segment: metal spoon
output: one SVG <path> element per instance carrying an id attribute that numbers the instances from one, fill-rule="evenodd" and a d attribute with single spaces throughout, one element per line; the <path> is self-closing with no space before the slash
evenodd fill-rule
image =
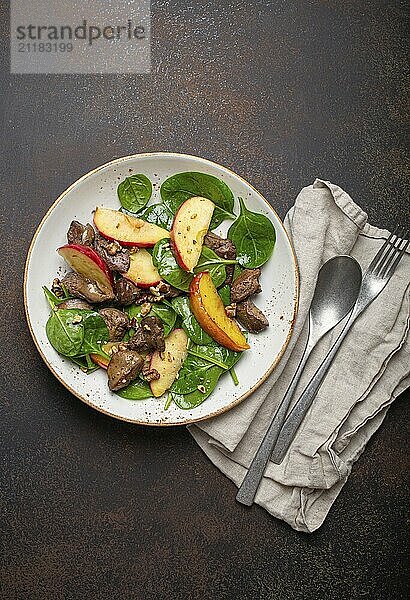
<path id="1" fill-rule="evenodd" d="M 284 397 L 272 419 L 268 429 L 259 447 L 247 473 L 237 493 L 236 498 L 239 502 L 248 506 L 252 504 L 261 480 L 284 421 L 294 393 L 303 370 L 314 347 L 322 337 L 339 323 L 351 310 L 357 299 L 362 279 L 361 267 L 355 259 L 349 256 L 336 256 L 324 263 L 319 272 L 309 314 L 309 333 L 307 343 L 303 355 L 291 382 Z"/>

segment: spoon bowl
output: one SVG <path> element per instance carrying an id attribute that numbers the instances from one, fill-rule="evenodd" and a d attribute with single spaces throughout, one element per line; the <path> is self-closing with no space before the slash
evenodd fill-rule
<path id="1" fill-rule="evenodd" d="M 352 256 L 340 255 L 332 258 L 323 264 L 319 272 L 315 290 L 310 309 L 310 334 L 314 346 L 330 329 L 337 325 L 351 310 L 357 298 L 361 283 L 362 273 L 360 265 Z"/>

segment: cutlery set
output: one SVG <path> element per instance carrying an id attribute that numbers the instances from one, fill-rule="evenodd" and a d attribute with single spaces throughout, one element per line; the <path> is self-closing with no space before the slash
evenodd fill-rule
<path id="1" fill-rule="evenodd" d="M 349 256 L 336 256 L 326 262 L 320 269 L 309 313 L 309 330 L 308 339 L 302 357 L 286 393 L 273 417 L 236 496 L 239 502 L 248 506 L 252 505 L 260 483 L 269 460 L 277 464 L 282 462 L 327 373 L 330 366 L 344 339 L 357 318 L 385 288 L 410 243 L 407 233 L 400 235 L 392 233 L 379 250 L 363 276 L 360 266 L 355 259 Z M 308 384 L 290 411 L 291 402 L 304 368 L 313 349 L 322 337 L 348 316 L 347 320 L 342 330 Z"/>

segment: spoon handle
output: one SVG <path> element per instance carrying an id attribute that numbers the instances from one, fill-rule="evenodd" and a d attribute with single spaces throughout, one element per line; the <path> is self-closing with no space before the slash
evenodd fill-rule
<path id="1" fill-rule="evenodd" d="M 276 464 L 280 464 L 293 440 L 299 427 L 311 405 L 339 348 L 358 315 L 357 311 L 353 310 L 345 326 L 323 361 L 299 398 L 286 419 L 280 432 L 276 438 L 277 440 L 270 459 Z"/>
<path id="2" fill-rule="evenodd" d="M 263 439 L 257 451 L 237 493 L 236 500 L 244 505 L 251 506 L 253 502 L 261 480 L 284 421 L 295 390 L 305 365 L 312 350 L 313 346 L 309 338 L 300 362 L 285 395 L 272 419 Z"/>

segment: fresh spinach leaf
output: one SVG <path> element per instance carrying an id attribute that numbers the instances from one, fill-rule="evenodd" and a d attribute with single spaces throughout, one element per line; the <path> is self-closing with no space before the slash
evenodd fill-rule
<path id="1" fill-rule="evenodd" d="M 171 229 L 174 217 L 173 213 L 169 210 L 165 204 L 159 203 L 160 204 L 155 204 L 146 208 L 146 210 L 142 213 L 140 217 L 147 222 L 155 224 L 169 231 Z"/>
<path id="2" fill-rule="evenodd" d="M 83 319 L 84 334 L 83 341 L 79 354 L 86 355 L 92 353 L 100 353 L 102 345 L 109 341 L 109 332 L 106 324 L 103 318 L 98 313 L 91 311 L 84 311 L 81 312 Z M 78 315 L 80 311 L 76 311 Z"/>
<path id="3" fill-rule="evenodd" d="M 162 320 L 164 327 L 164 337 L 167 337 L 174 328 L 177 316 L 173 306 L 163 303 L 152 304 L 150 311 L 147 316 L 151 316 L 155 315 Z M 142 306 L 138 306 L 134 304 L 124 308 L 130 319 L 135 318 L 136 322 L 139 324 L 143 318 L 141 314 Z"/>
<path id="4" fill-rule="evenodd" d="M 153 395 L 149 386 L 147 382 L 137 379 L 125 388 L 116 392 L 116 394 L 125 399 L 132 400 L 142 400 L 153 397 Z"/>
<path id="5" fill-rule="evenodd" d="M 93 311 L 88 310 L 70 309 L 61 309 L 55 308 L 52 313 L 46 325 L 46 331 L 49 341 L 58 352 L 66 356 L 73 357 L 81 357 L 93 353 L 101 354 L 106 356 L 100 347 L 109 340 L 109 332 L 105 322 L 99 314 Z"/>
<path id="6" fill-rule="evenodd" d="M 212 343 L 205 345 L 190 343 L 188 348 L 188 352 L 206 360 L 213 361 L 215 364 L 224 365 L 225 371 L 235 365 L 242 356 L 243 352 L 238 352 L 225 348 L 213 340 Z"/>
<path id="7" fill-rule="evenodd" d="M 193 277 L 192 273 L 187 272 L 180 268 L 173 253 L 168 239 L 161 239 L 154 247 L 152 255 L 153 262 L 159 273 L 166 282 L 180 290 L 188 292 Z M 215 286 L 218 287 L 226 280 L 226 273 L 225 264 L 231 264 L 232 261 L 226 261 L 217 256 L 212 250 L 204 246 L 202 249 L 200 260 L 194 270 L 197 273 L 205 270 L 209 271 Z"/>
<path id="8" fill-rule="evenodd" d="M 213 342 L 212 338 L 203 330 L 194 316 L 190 308 L 189 299 L 185 296 L 180 296 L 172 299 L 172 305 L 177 314 L 182 318 L 182 326 L 185 331 L 191 340 L 197 344 L 205 345 Z"/>
<path id="9" fill-rule="evenodd" d="M 100 368 L 100 366 L 92 362 L 88 355 L 86 356 L 88 357 L 70 357 L 71 361 L 78 366 L 79 366 L 82 371 L 88 375 L 92 373 Z"/>
<path id="10" fill-rule="evenodd" d="M 231 302 L 230 297 L 230 287 L 229 285 L 225 285 L 219 289 L 218 293 L 221 298 L 224 305 L 224 306 L 228 306 Z"/>
<path id="11" fill-rule="evenodd" d="M 231 367 L 229 371 L 230 374 L 234 384 L 236 387 L 239 383 L 239 379 L 238 378 L 235 370 L 234 367 Z"/>
<path id="12" fill-rule="evenodd" d="M 174 328 L 177 316 L 176 311 L 162 303 L 158 303 L 152 305 L 149 315 L 154 315 L 161 319 L 163 323 L 164 327 L 164 337 L 168 336 Z"/>
<path id="13" fill-rule="evenodd" d="M 149 200 L 152 194 L 152 185 L 150 180 L 143 174 L 135 174 L 124 179 L 118 186 L 117 191 L 118 197 L 122 207 L 133 213 L 137 213 L 145 207 Z"/>
<path id="14" fill-rule="evenodd" d="M 200 258 L 197 265 L 194 270 L 195 274 L 204 271 L 209 271 L 214 284 L 217 288 L 221 286 L 224 282 L 226 278 L 226 270 L 224 265 L 227 261 L 218 257 L 214 251 L 207 247 L 203 246 Z"/>
<path id="15" fill-rule="evenodd" d="M 174 402 L 182 409 L 191 409 L 200 405 L 212 392 L 215 388 L 221 376 L 228 370 L 232 370 L 232 368 L 242 356 L 243 352 L 235 352 L 227 349 L 214 342 L 210 345 L 198 345 L 189 343 L 188 356 L 179 374 L 179 378 L 174 383 L 171 389 Z M 233 372 L 232 376 L 235 383 L 236 375 Z M 215 363 L 223 364 L 223 367 Z"/>
<path id="16" fill-rule="evenodd" d="M 158 270 L 162 278 L 168 283 L 174 287 L 183 291 L 188 291 L 193 275 L 180 268 L 172 252 L 169 241 L 168 239 L 162 239 L 155 245 L 152 256 L 154 265 Z"/>
<path id="17" fill-rule="evenodd" d="M 46 327 L 46 333 L 49 340 L 54 349 L 61 354 L 68 357 L 72 357 L 76 356 L 80 353 L 84 337 L 84 327 L 82 321 L 76 323 L 75 315 L 77 311 L 66 309 L 57 310 L 53 309 L 52 313 L 47 322 Z"/>
<path id="18" fill-rule="evenodd" d="M 208 362 L 193 356 L 188 356 L 181 370 L 180 370 L 178 379 L 174 382 L 171 388 L 171 392 L 184 395 L 199 390 L 202 394 L 201 388 L 208 389 L 212 383 L 214 378 L 215 369 L 219 369 L 222 373 L 222 369 Z"/>
<path id="19" fill-rule="evenodd" d="M 64 298 L 60 298 L 58 297 L 51 291 L 45 286 L 43 286 L 43 290 L 46 297 L 51 307 L 52 308 L 53 308 L 57 305 L 64 300 Z"/>
<path id="20" fill-rule="evenodd" d="M 142 305 L 131 304 L 131 305 L 125 307 L 124 310 L 130 319 L 136 318 L 138 325 L 142 318 L 141 314 L 142 306 Z"/>
<path id="21" fill-rule="evenodd" d="M 245 206 L 243 199 L 239 197 L 240 209 L 240 215 L 230 227 L 227 236 L 235 244 L 237 251 L 237 257 L 240 265 L 246 268 L 256 268 L 261 266 L 269 259 L 273 252 L 275 244 L 276 238 L 275 228 L 269 218 L 261 214 L 249 211 Z"/>
<path id="22" fill-rule="evenodd" d="M 236 264 L 234 270 L 233 277 L 232 281 L 235 281 L 239 275 L 243 272 L 244 269 L 238 264 Z"/>
<path id="23" fill-rule="evenodd" d="M 210 227 L 210 229 L 214 229 L 224 220 L 228 218 L 236 218 L 232 212 L 234 205 L 234 198 L 231 190 L 224 182 L 213 176 L 204 173 L 194 172 L 183 172 L 171 176 L 162 183 L 160 191 L 162 200 L 174 215 L 182 203 L 193 196 L 201 196 L 209 199 L 215 203 L 215 208 Z"/>
<path id="24" fill-rule="evenodd" d="M 179 408 L 186 410 L 192 409 L 198 406 L 204 402 L 214 390 L 220 377 L 224 371 L 220 368 L 216 366 L 213 366 L 207 370 L 203 378 L 203 383 L 199 386 L 203 386 L 202 390 L 196 389 L 189 393 L 185 394 L 173 393 L 173 399 Z"/>

